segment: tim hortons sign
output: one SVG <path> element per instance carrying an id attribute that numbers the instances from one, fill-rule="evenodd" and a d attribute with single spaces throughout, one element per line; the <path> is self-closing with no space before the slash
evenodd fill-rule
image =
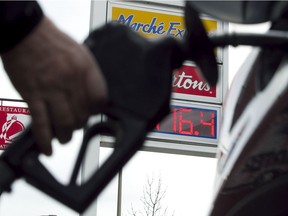
<path id="1" fill-rule="evenodd" d="M 212 87 L 202 78 L 199 70 L 196 66 L 190 65 L 183 65 L 178 71 L 174 73 L 173 78 L 173 93 L 176 93 L 184 95 L 192 95 L 208 97 L 215 98 L 217 92 L 216 87 Z"/>

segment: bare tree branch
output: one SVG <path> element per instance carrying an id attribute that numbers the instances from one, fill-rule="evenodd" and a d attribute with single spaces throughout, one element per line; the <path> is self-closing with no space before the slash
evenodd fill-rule
<path id="1" fill-rule="evenodd" d="M 136 216 L 140 215 L 145 216 L 167 216 L 168 214 L 168 207 L 164 208 L 163 207 L 162 202 L 166 195 L 167 187 L 164 190 L 161 177 L 158 178 L 158 182 L 156 184 L 155 181 L 154 176 L 150 177 L 147 177 L 147 179 L 146 183 L 143 188 L 143 194 L 141 198 L 140 199 L 143 205 L 143 211 L 136 211 L 131 204 L 131 212 L 128 213 L 132 216 Z M 172 215 L 173 216 L 174 216 L 174 211 Z"/>

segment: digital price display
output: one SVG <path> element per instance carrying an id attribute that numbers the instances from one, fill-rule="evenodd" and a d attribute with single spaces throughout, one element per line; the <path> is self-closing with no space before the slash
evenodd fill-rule
<path id="1" fill-rule="evenodd" d="M 182 105 L 172 105 L 170 114 L 165 118 L 162 122 L 158 123 L 156 127 L 149 137 L 164 139 L 184 141 L 195 142 L 201 142 L 210 144 L 216 144 L 218 139 L 219 121 L 219 117 L 220 107 L 214 106 L 209 106 L 184 104 Z"/>

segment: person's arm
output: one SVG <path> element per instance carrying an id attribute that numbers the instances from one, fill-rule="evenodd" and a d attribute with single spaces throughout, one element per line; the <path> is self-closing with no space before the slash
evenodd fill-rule
<path id="1" fill-rule="evenodd" d="M 32 118 L 32 130 L 41 150 L 48 155 L 52 154 L 51 139 L 55 136 L 60 142 L 64 143 L 70 140 L 73 130 L 83 127 L 90 114 L 99 112 L 108 97 L 105 81 L 95 60 L 88 49 L 84 46 L 78 43 L 62 32 L 44 15 L 43 15 L 31 31 L 13 46 L 1 53 L 2 63 L 13 84 L 23 98 L 28 104 Z"/>

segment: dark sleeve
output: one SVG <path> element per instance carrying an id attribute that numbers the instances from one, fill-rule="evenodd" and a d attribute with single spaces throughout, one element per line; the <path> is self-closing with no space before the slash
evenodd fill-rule
<path id="1" fill-rule="evenodd" d="M 0 2 L 0 54 L 7 51 L 12 48 L 17 44 L 31 32 L 35 26 L 39 23 L 43 16 L 43 12 L 40 7 L 36 1 L 1 1 Z"/>

